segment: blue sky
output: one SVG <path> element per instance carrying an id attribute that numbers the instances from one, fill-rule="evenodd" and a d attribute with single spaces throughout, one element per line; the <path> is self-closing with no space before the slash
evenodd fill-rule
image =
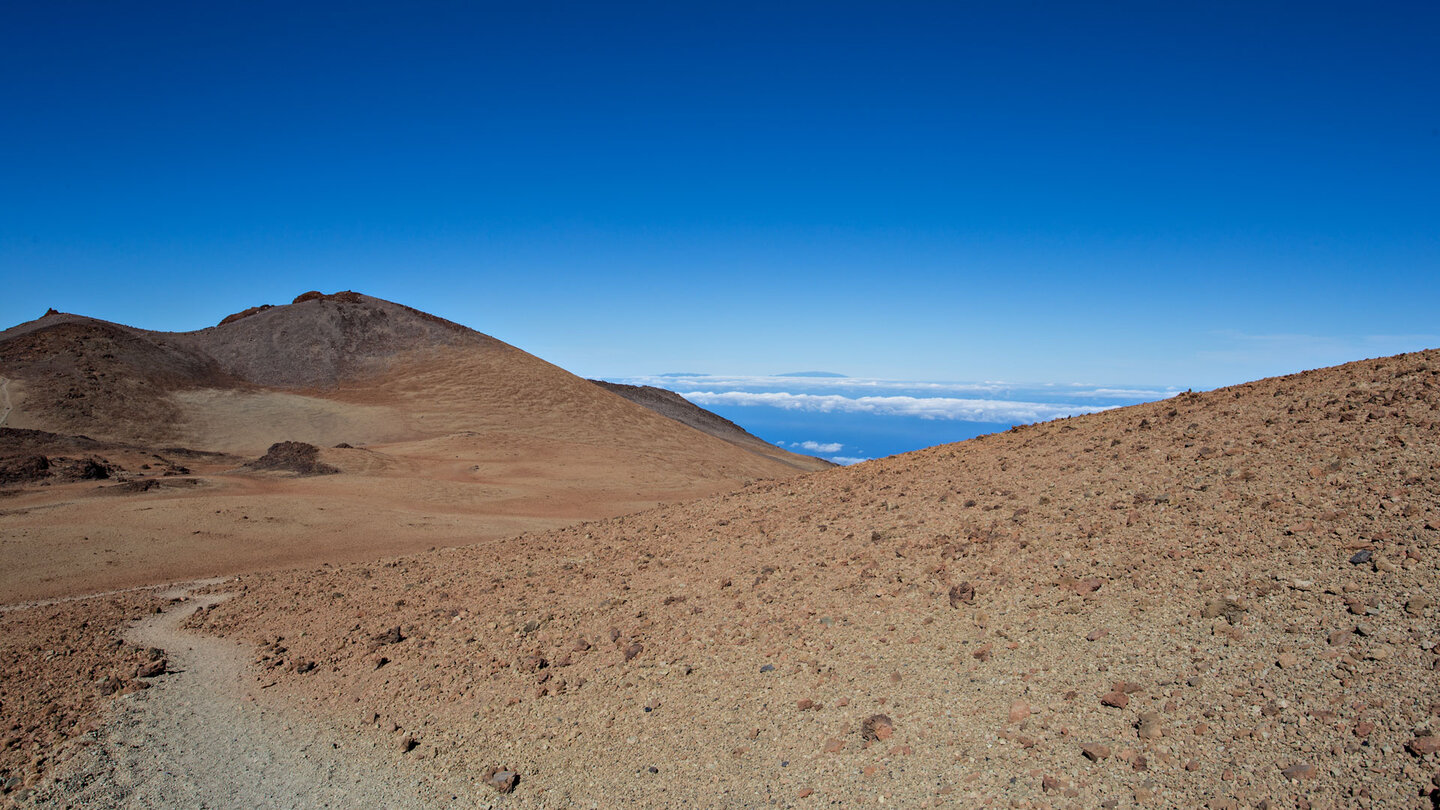
<path id="1" fill-rule="evenodd" d="M 1005 380 L 1201 388 L 1440 344 L 1440 7 L 1432 3 L 434 3 L 42 3 L 6 3 L 0 24 L 0 325 L 16 324 L 53 307 L 157 329 L 195 329 L 252 304 L 285 302 L 304 290 L 358 289 L 472 325 L 583 375 L 621 377 L 682 370 L 747 376 L 817 368 L 888 380 Z"/>

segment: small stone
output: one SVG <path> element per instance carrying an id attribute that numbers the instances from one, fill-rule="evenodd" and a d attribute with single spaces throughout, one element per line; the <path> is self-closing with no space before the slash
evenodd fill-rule
<path id="1" fill-rule="evenodd" d="M 1233 625 L 1237 623 L 1240 617 L 1247 609 L 1244 605 L 1233 600 L 1227 599 L 1212 599 L 1207 601 L 1202 610 L 1202 616 L 1207 619 L 1212 619 L 1223 616 L 1229 624 Z"/>
<path id="2" fill-rule="evenodd" d="M 401 753 L 407 753 L 415 749 L 418 743 L 414 736 L 406 734 L 398 742 L 398 747 Z"/>
<path id="3" fill-rule="evenodd" d="M 1406 608 L 1407 613 L 1415 617 L 1423 616 L 1426 610 L 1433 606 L 1433 601 L 1424 596 L 1416 596 L 1407 601 Z"/>
<path id="4" fill-rule="evenodd" d="M 1016 700 L 1010 704 L 1008 717 L 1011 724 L 1018 724 L 1029 718 L 1032 711 L 1030 705 L 1026 702 L 1022 700 Z"/>
<path id="5" fill-rule="evenodd" d="M 136 671 L 136 677 L 141 678 L 151 678 L 164 674 L 167 670 L 167 659 L 162 658 L 139 665 Z"/>
<path id="6" fill-rule="evenodd" d="M 1349 559 L 1350 564 L 1355 565 L 1365 564 L 1371 560 L 1373 553 L 1371 549 L 1363 549 L 1352 555 Z"/>
<path id="7" fill-rule="evenodd" d="M 803 799 L 813 795 L 814 791 L 815 790 L 807 788 L 803 789 L 797 793 L 797 798 Z"/>
<path id="8" fill-rule="evenodd" d="M 951 608 L 956 608 L 963 604 L 973 604 L 975 597 L 975 590 L 972 584 L 967 581 L 951 587 L 948 594 L 949 601 Z"/>
<path id="9" fill-rule="evenodd" d="M 1082 754 L 1088 759 L 1097 762 L 1102 759 L 1110 757 L 1112 752 L 1110 746 L 1097 742 L 1089 742 L 1081 745 Z"/>
<path id="10" fill-rule="evenodd" d="M 1062 786 L 1059 779 L 1051 775 L 1044 775 L 1041 781 L 1041 787 L 1044 792 L 1051 792 L 1060 790 Z"/>
<path id="11" fill-rule="evenodd" d="M 1279 655 L 1276 662 L 1279 667 L 1285 669 L 1290 669 L 1295 667 L 1298 662 L 1298 658 L 1294 654 L 1286 652 Z"/>
<path id="12" fill-rule="evenodd" d="M 1316 767 L 1309 763 L 1296 763 L 1287 767 L 1282 770 L 1282 774 L 1287 778 L 1293 781 L 1313 779 L 1318 775 L 1318 771 Z"/>
<path id="13" fill-rule="evenodd" d="M 841 740 L 834 738 L 828 738 L 824 745 L 824 751 L 827 753 L 837 753 L 843 748 L 844 744 Z"/>
<path id="14" fill-rule="evenodd" d="M 1406 748 L 1413 754 L 1421 757 L 1433 754 L 1440 750 L 1440 736 L 1430 735 L 1432 736 L 1417 736 L 1406 744 Z"/>
<path id="15" fill-rule="evenodd" d="M 490 787 L 500 793 L 505 794 L 513 792 L 518 781 L 518 774 L 513 768 L 492 766 L 482 774 L 483 781 Z"/>
<path id="16" fill-rule="evenodd" d="M 1101 696 L 1100 701 L 1103 705 L 1121 709 L 1125 709 L 1130 701 L 1129 696 L 1122 692 L 1111 692 Z"/>
<path id="17" fill-rule="evenodd" d="M 1110 631 L 1108 629 L 1100 628 L 1091 631 L 1086 637 L 1087 641 L 1092 642 L 1097 641 L 1109 635 Z"/>
<path id="18" fill-rule="evenodd" d="M 861 734 L 863 739 L 871 741 L 882 741 L 891 738 L 894 733 L 893 721 L 885 714 L 874 714 L 862 721 Z"/>
<path id="19" fill-rule="evenodd" d="M 1160 714 L 1156 712 L 1145 712 L 1140 715 L 1136 723 L 1137 734 L 1140 739 L 1149 740 L 1159 739 L 1162 735 Z"/>
<path id="20" fill-rule="evenodd" d="M 624 659 L 627 663 L 642 653 L 644 649 L 643 645 L 637 643 L 633 643 L 624 650 Z"/>
<path id="21" fill-rule="evenodd" d="M 1373 723 L 1366 721 L 1361 721 L 1354 726 L 1353 732 L 1356 737 L 1363 738 L 1367 737 L 1373 731 L 1375 727 Z"/>
<path id="22" fill-rule="evenodd" d="M 583 652 L 588 651 L 591 647 L 590 643 L 582 637 L 576 639 L 570 649 L 575 652 Z"/>
<path id="23" fill-rule="evenodd" d="M 766 673 L 775 671 L 776 667 L 771 664 L 766 664 L 761 666 L 759 671 L 762 673 Z"/>
<path id="24" fill-rule="evenodd" d="M 805 711 L 819 708 L 817 704 L 812 700 L 808 699 L 799 699 L 796 705 L 798 710 Z"/>

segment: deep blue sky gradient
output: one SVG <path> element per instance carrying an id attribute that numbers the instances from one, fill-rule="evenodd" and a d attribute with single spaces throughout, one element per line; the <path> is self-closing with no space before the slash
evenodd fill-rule
<path id="1" fill-rule="evenodd" d="M 587 376 L 625 376 L 675 370 L 755 374 L 815 368 L 895 379 L 980 379 L 1208 386 L 1440 344 L 1440 10 L 1435 3 L 513 3 L 47 3 L 5 4 L 0 27 L 0 327 L 36 317 L 48 306 L 153 328 L 195 329 L 254 303 L 283 303 L 304 290 L 358 289 L 458 320 Z"/>

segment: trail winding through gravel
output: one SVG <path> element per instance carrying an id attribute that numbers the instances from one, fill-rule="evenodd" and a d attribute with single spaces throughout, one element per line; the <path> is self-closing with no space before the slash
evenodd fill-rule
<path id="1" fill-rule="evenodd" d="M 91 744 L 32 796 L 33 807 L 101 807 L 134 810 L 165 808 L 436 808 L 484 806 L 494 797 L 461 795 L 440 785 L 379 741 L 267 707 L 252 679 L 245 677 L 249 647 L 184 631 L 179 625 L 196 610 L 223 601 L 228 595 L 185 596 L 183 588 L 161 595 L 181 599 L 165 612 L 143 621 L 127 634 L 133 643 L 165 650 L 171 672 L 154 679 L 152 688 L 119 698 L 115 714 L 99 732 L 92 732 Z"/>

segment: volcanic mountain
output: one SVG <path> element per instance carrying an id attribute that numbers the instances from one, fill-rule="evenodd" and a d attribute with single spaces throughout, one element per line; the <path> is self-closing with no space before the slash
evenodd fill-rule
<path id="1" fill-rule="evenodd" d="M 5 600 L 63 593 L 82 582 L 101 588 L 258 567 L 363 558 L 627 512 L 664 502 L 728 490 L 749 480 L 779 478 L 832 465 L 771 446 L 716 418 L 707 424 L 723 439 L 664 416 L 489 336 L 404 306 L 353 292 L 303 294 L 290 305 L 254 307 L 194 333 L 162 333 L 56 312 L 0 333 L 0 371 L 9 407 L 0 441 L 0 477 L 13 469 L 58 485 L 35 460 L 62 459 L 56 470 L 90 462 L 107 473 L 102 482 L 28 491 L 10 498 L 10 526 L 34 539 L 13 551 L 0 585 Z M 181 538 L 160 530 L 150 507 L 138 524 L 116 523 L 114 511 L 132 509 L 92 495 L 138 491 L 159 499 L 194 523 L 195 533 Z M 325 508 L 348 517 L 295 541 L 296 528 Z M 245 462 L 281 442 L 304 465 Z M 342 472 L 303 480 L 285 477 L 286 470 Z M 138 545 L 128 534 L 138 530 L 162 539 Z M 91 443 L 76 453 L 76 435 Z"/>

